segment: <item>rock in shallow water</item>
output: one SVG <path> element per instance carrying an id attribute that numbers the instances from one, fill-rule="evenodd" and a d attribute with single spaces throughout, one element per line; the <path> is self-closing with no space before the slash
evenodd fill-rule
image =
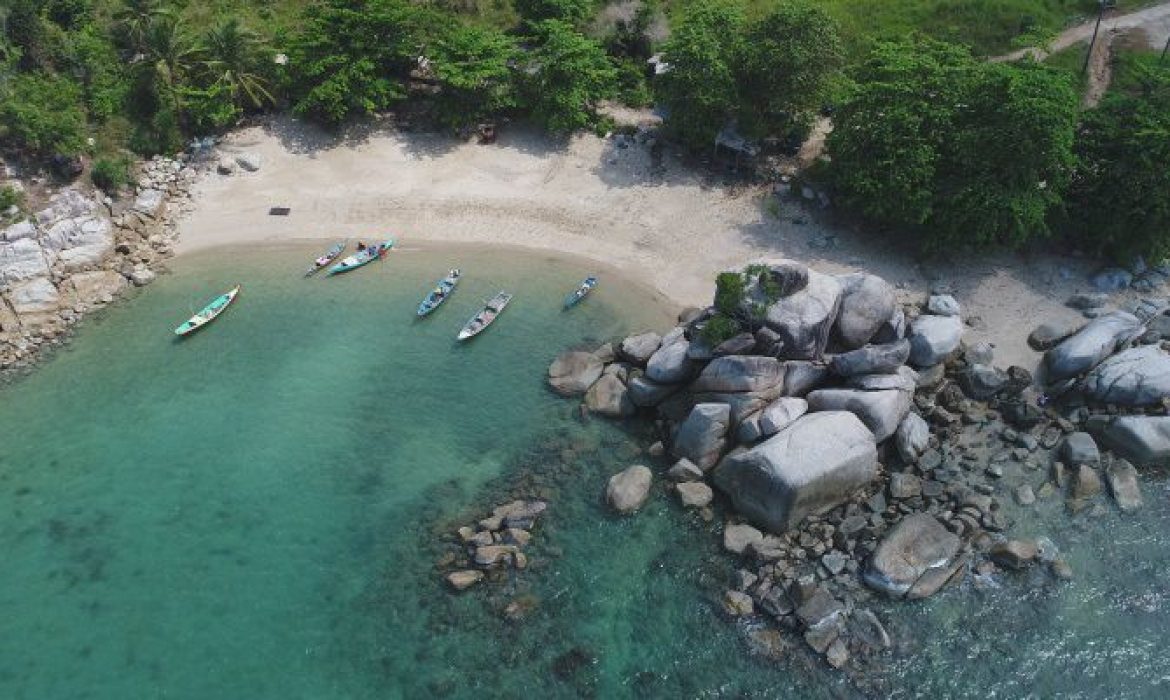
<path id="1" fill-rule="evenodd" d="M 585 352 L 566 352 L 558 355 L 549 368 L 548 372 L 550 386 L 559 394 L 563 396 L 571 396 L 585 393 L 601 376 L 605 366 L 594 354 Z"/>
<path id="2" fill-rule="evenodd" d="M 636 365 L 645 366 L 649 359 L 659 347 L 663 339 L 658 333 L 648 332 L 628 337 L 622 341 L 619 350 L 620 355 Z"/>
<path id="3" fill-rule="evenodd" d="M 710 504 L 713 498 L 713 491 L 708 485 L 700 481 L 678 483 L 676 489 L 683 507 L 701 508 Z"/>
<path id="4" fill-rule="evenodd" d="M 1107 448 L 1138 466 L 1144 466 L 1158 464 L 1170 464 L 1170 416 L 1134 416 L 1091 419 L 1085 427 Z"/>
<path id="5" fill-rule="evenodd" d="M 605 374 L 589 388 L 585 396 L 585 405 L 591 412 L 613 418 L 617 418 L 632 415 L 636 409 L 628 394 L 628 389 L 619 377 L 614 374 Z"/>
<path id="6" fill-rule="evenodd" d="M 947 529 L 932 515 L 924 513 L 907 517 L 898 523 L 881 541 L 868 563 L 863 575 L 864 582 L 872 588 L 895 597 L 922 598 L 931 596 L 957 572 L 956 559 L 960 544 L 959 538 Z"/>
<path id="7" fill-rule="evenodd" d="M 715 470 L 715 484 L 731 498 L 737 510 L 754 522 L 774 532 L 782 532 L 798 524 L 806 515 L 822 511 L 838 504 L 876 477 L 877 456 L 874 436 L 856 416 L 848 412 L 831 411 L 805 415 L 771 438 L 751 449 L 728 456 Z"/>
<path id="8" fill-rule="evenodd" d="M 1107 481 L 1111 492 L 1120 510 L 1125 513 L 1131 513 L 1141 509 L 1143 502 L 1136 470 L 1133 465 L 1123 459 L 1115 459 L 1105 471 Z"/>
<path id="9" fill-rule="evenodd" d="M 611 477 L 608 482 L 606 492 L 607 500 L 616 511 L 622 514 L 632 513 L 642 506 L 648 498 L 653 473 L 646 467 L 641 465 L 634 465 Z"/>
<path id="10" fill-rule="evenodd" d="M 484 576 L 483 572 L 478 570 L 463 570 L 450 573 L 446 578 L 449 584 L 455 591 L 462 591 L 483 580 Z"/>

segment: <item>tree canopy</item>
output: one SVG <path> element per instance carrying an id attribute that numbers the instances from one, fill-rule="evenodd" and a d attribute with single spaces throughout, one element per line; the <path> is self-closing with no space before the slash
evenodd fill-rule
<path id="1" fill-rule="evenodd" d="M 515 40 L 503 33 L 490 28 L 460 24 L 440 39 L 433 47 L 430 58 L 440 89 L 435 98 L 437 119 L 449 126 L 461 126 L 473 123 L 516 106 L 518 99 L 513 65 L 520 55 Z"/>
<path id="2" fill-rule="evenodd" d="M 569 24 L 560 20 L 547 20 L 536 25 L 533 39 L 534 45 L 527 59 L 524 94 L 532 119 L 550 131 L 564 133 L 592 125 L 596 119 L 594 108 L 597 102 L 612 95 L 616 88 L 617 72 L 599 43 L 578 32 Z"/>
<path id="3" fill-rule="evenodd" d="M 835 113 L 835 127 L 826 145 L 831 159 L 829 174 L 841 200 L 868 218 L 918 235 L 920 243 L 929 250 L 955 246 L 1001 244 L 1015 247 L 1049 234 L 1048 215 L 1059 205 L 1074 162 L 1073 149 L 1078 101 L 1068 76 L 1033 63 L 1007 64 L 978 61 L 964 48 L 925 39 L 880 43 L 854 74 L 856 88 Z"/>

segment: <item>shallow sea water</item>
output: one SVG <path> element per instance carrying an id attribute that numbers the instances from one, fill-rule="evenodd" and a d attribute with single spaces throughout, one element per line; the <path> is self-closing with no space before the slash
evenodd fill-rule
<path id="1" fill-rule="evenodd" d="M 1146 475 L 1146 510 L 1137 517 L 1068 518 L 1053 502 L 1019 514 L 1021 534 L 1049 534 L 1068 554 L 1078 577 L 1070 586 L 1030 585 L 1027 575 L 1005 580 L 1000 591 L 951 590 L 923 605 L 878 606 L 899 646 L 867 683 L 855 687 L 796 647 L 778 660 L 751 652 L 745 638 L 757 628 L 722 620 L 716 603 L 736 567 L 719 550 L 718 527 L 681 510 L 659 482 L 645 510 L 632 519 L 610 516 L 600 497 L 607 477 L 633 462 L 644 461 L 645 427 L 579 420 L 574 404 L 551 395 L 542 381 L 550 359 L 565 346 L 593 346 L 621 333 L 668 326 L 673 313 L 632 286 L 606 275 L 596 294 L 571 313 L 560 312 L 561 296 L 591 269 L 577 262 L 482 248 L 408 248 L 343 278 L 302 280 L 298 274 L 316 249 L 278 248 L 259 253 L 211 253 L 185 258 L 146 292 L 87 321 L 74 342 L 31 375 L 0 390 L 0 609 L 0 698 L 850 697 L 862 694 L 931 697 L 1159 697 L 1170 674 L 1170 555 L 1166 475 Z M 513 496 L 544 497 L 551 506 L 535 531 L 529 569 L 458 596 L 448 592 L 436 567 L 454 529 Z M 169 329 L 236 280 L 245 284 L 241 299 L 221 319 L 187 340 L 174 341 Z M 481 302 L 502 287 L 518 294 L 496 325 L 470 344 L 456 345 L 453 335 Z M 452 264 L 468 273 L 450 301 L 426 321 L 412 318 L 417 301 Z M 504 611 L 512 603 L 525 610 L 517 619 Z"/>

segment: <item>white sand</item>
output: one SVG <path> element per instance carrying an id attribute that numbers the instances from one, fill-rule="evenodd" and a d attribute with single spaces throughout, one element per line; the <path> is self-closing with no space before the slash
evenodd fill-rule
<path id="1" fill-rule="evenodd" d="M 394 236 L 406 247 L 421 241 L 499 243 L 589 257 L 648 283 L 682 306 L 710 304 L 716 272 L 758 259 L 791 257 L 829 273 L 863 269 L 881 275 L 901 288 L 906 300 L 921 300 L 932 283 L 950 285 L 964 308 L 964 317 L 981 316 L 986 330 L 971 329 L 967 342 L 987 341 L 995 344 L 997 363 L 1034 367 L 1039 356 L 1026 347 L 1025 337 L 1038 322 L 1077 316 L 1062 304 L 1073 291 L 1086 289 L 1087 264 L 1074 258 L 1029 260 L 1001 253 L 919 265 L 911 254 L 892 248 L 887 238 L 872 232 L 863 235 L 833 222 L 831 214 L 788 195 L 769 207 L 770 192 L 762 187 L 724 186 L 717 179 L 680 166 L 671 155 L 656 169 L 645 147 L 616 148 L 613 142 L 583 135 L 562 146 L 517 129 L 506 129 L 495 146 L 467 144 L 443 137 L 370 130 L 340 142 L 291 120 L 281 120 L 266 128 L 253 127 L 233 134 L 223 145 L 223 153 L 256 152 L 264 158 L 260 171 L 227 177 L 209 173 L 196 187 L 196 208 L 180 225 L 179 253 L 233 243 Z M 268 216 L 271 206 L 290 206 L 289 217 Z M 836 241 L 825 247 L 826 235 Z"/>

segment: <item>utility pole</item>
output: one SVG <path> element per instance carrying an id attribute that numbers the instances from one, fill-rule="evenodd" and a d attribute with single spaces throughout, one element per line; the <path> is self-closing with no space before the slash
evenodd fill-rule
<path id="1" fill-rule="evenodd" d="M 1087 71 L 1093 52 L 1094 47 L 1096 42 L 1106 5 L 1106 0 L 1098 0 L 1099 10 L 1090 45 L 1081 70 L 1081 75 L 1084 76 Z"/>

